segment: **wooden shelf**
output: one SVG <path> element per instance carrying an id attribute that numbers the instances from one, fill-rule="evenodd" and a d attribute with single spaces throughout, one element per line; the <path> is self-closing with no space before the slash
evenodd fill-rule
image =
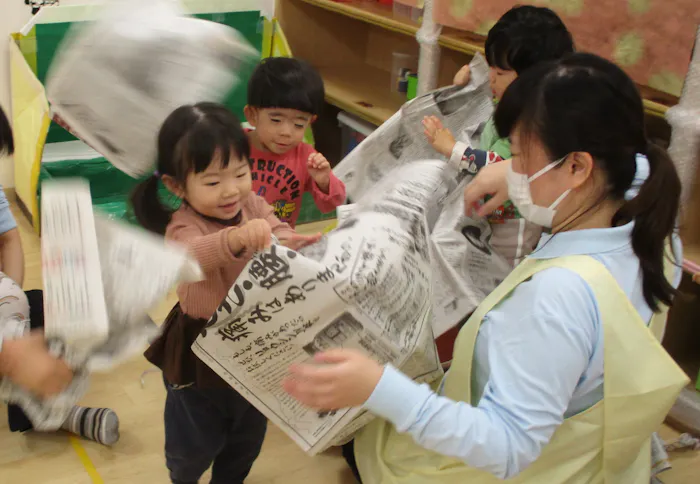
<path id="1" fill-rule="evenodd" d="M 390 91 L 391 78 L 388 72 L 367 66 L 359 69 L 352 67 L 318 67 L 323 78 L 328 102 L 375 125 L 379 125 L 383 123 L 399 110 L 405 101 L 405 96 L 400 96 Z"/>
<path id="2" fill-rule="evenodd" d="M 338 2 L 331 0 L 301 0 L 306 3 L 378 26 L 395 32 L 413 36 L 418 30 L 419 25 L 407 17 L 394 15 L 393 7 L 368 1 L 354 0 L 347 2 Z"/>
<path id="3" fill-rule="evenodd" d="M 414 37 L 420 26 L 409 18 L 399 15 L 395 15 L 391 7 L 373 2 L 361 0 L 353 0 L 345 2 L 338 2 L 331 0 L 299 0 L 304 3 L 400 34 Z M 447 27 L 443 27 L 442 33 L 439 38 L 438 42 L 441 47 L 452 51 L 470 55 L 484 52 L 485 37 L 474 33 Z M 639 86 L 644 102 L 645 112 L 649 115 L 663 118 L 669 107 L 677 103 L 677 98 L 645 86 Z M 333 96 L 328 99 L 337 106 L 347 110 L 347 106 L 354 106 L 355 100 L 351 98 L 366 95 L 364 91 L 358 92 L 351 89 L 344 89 L 344 94 L 349 94 L 350 98 Z M 389 118 L 370 112 L 375 110 L 358 110 L 354 108 L 349 110 L 369 121 L 375 123 Z M 367 83 L 363 81 L 363 86 L 367 88 Z M 337 105 L 335 101 L 343 103 Z"/>
<path id="4" fill-rule="evenodd" d="M 347 2 L 336 2 L 332 0 L 301 0 L 306 3 L 378 26 L 401 34 L 415 36 L 420 26 L 415 22 L 404 16 L 393 14 L 393 7 L 362 0 L 354 0 Z M 438 43 L 445 48 L 472 55 L 478 52 L 483 53 L 483 48 L 485 37 L 472 33 L 445 27 Z"/>

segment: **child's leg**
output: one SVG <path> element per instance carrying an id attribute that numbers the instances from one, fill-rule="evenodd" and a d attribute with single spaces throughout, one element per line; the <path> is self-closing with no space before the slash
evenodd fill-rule
<path id="1" fill-rule="evenodd" d="M 267 419 L 252 405 L 233 389 L 227 389 L 225 397 L 219 404 L 226 412 L 228 419 L 227 439 L 225 445 L 215 458 L 213 466 L 211 484 L 242 484 L 249 473 L 254 462 L 261 450 L 267 427 Z"/>
<path id="2" fill-rule="evenodd" d="M 217 393 L 225 390 L 208 390 L 191 387 L 177 388 L 165 381 L 167 393 L 165 408 L 165 445 L 166 463 L 170 473 L 170 479 L 175 484 L 196 484 L 203 473 L 207 470 L 226 443 L 227 431 L 227 418 L 217 403 Z M 225 482 L 235 482 L 232 478 Z"/>
<path id="3" fill-rule="evenodd" d="M 119 422 L 117 416 L 112 410 L 104 408 L 94 408 L 74 406 L 62 429 L 78 435 L 84 438 L 108 445 L 114 444 L 119 438 Z M 43 292 L 39 290 L 26 291 L 30 312 L 30 324 L 32 329 L 44 328 Z M 8 415 L 9 427 L 12 432 L 25 432 L 32 429 L 33 425 L 19 406 L 10 404 L 8 408 Z"/>

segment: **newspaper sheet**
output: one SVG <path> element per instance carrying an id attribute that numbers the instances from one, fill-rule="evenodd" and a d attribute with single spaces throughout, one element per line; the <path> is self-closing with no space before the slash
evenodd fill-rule
<path id="1" fill-rule="evenodd" d="M 179 282 L 196 282 L 203 277 L 200 267 L 179 247 L 164 243 L 162 238 L 92 213 L 88 183 L 82 180 L 62 180 L 43 183 L 42 188 L 42 247 L 45 311 L 45 332 L 50 353 L 64 360 L 74 371 L 74 380 L 64 392 L 46 400 L 39 399 L 5 379 L 0 379 L 0 398 L 21 406 L 37 430 L 55 430 L 62 425 L 71 409 L 86 392 L 90 372 L 108 370 L 141 352 L 146 344 L 158 334 L 159 329 L 148 316 L 147 311 L 166 296 L 171 288 Z M 29 332 L 29 321 L 13 321 L 12 316 L 0 313 L 0 333 L 6 335 L 9 330 L 16 339 Z"/>
<path id="2" fill-rule="evenodd" d="M 254 62 L 260 55 L 234 29 L 220 24 L 186 16 L 175 1 L 159 0 L 146 2 L 139 0 L 124 0 L 105 7 L 105 15 L 99 21 L 76 24 L 60 47 L 47 79 L 47 93 L 56 121 L 92 147 L 118 168 L 133 177 L 151 173 L 156 159 L 156 141 L 159 128 L 168 115 L 177 107 L 202 101 L 221 101 L 240 80 L 238 74 L 244 65 Z"/>
<path id="3" fill-rule="evenodd" d="M 442 375 L 430 324 L 431 312 L 430 251 L 426 214 L 437 207 L 436 199 L 444 195 L 444 162 L 424 162 L 414 164 L 411 170 L 399 172 L 383 181 L 381 195 L 366 197 L 349 217 L 317 243 L 298 252 L 276 245 L 252 258 L 209 323 L 191 348 L 199 357 L 309 453 L 314 454 L 350 435 L 370 418 L 357 408 L 318 412 L 302 405 L 284 392 L 280 384 L 292 362 L 311 362 L 316 352 L 335 347 L 353 348 L 364 351 L 382 363 L 391 363 L 415 379 L 431 382 Z"/>
<path id="4" fill-rule="evenodd" d="M 476 174 L 478 168 L 468 160 L 459 167 L 445 164 L 447 192 L 435 210 L 427 213 L 432 251 L 431 263 L 433 286 L 433 330 L 436 338 L 467 317 L 476 307 L 505 277 L 516 263 L 532 249 L 539 237 L 540 229 L 526 222 L 513 212 L 486 219 L 466 217 L 464 213 L 463 190 Z M 362 202 L 363 198 L 377 192 L 377 185 L 395 168 L 411 169 L 407 164 L 417 160 L 440 158 L 424 136 L 422 123 L 423 117 L 434 115 L 460 140 L 476 149 L 484 126 L 494 111 L 488 79 L 488 67 L 482 56 L 476 56 L 471 64 L 471 82 L 465 87 L 452 86 L 424 95 L 404 105 L 402 109 L 370 135 L 337 166 L 334 172 L 345 183 L 350 200 Z"/>

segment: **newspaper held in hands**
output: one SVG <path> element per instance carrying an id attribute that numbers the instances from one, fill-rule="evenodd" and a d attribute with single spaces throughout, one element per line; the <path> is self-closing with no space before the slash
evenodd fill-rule
<path id="1" fill-rule="evenodd" d="M 192 347 L 194 353 L 215 371 L 307 452 L 314 454 L 348 437 L 372 417 L 357 407 L 321 412 L 305 407 L 283 391 L 281 384 L 291 363 L 312 362 L 315 353 L 331 348 L 352 348 L 365 352 L 381 363 L 391 363 L 413 378 L 431 382 L 442 375 L 431 329 L 431 297 L 429 232 L 425 213 L 437 205 L 436 199 L 443 195 L 443 162 L 425 162 L 412 165 L 411 170 L 398 172 L 386 180 L 380 195 L 361 200 L 353 213 L 317 243 L 296 252 L 277 245 L 255 255 L 244 269 L 215 314 Z"/>
<path id="2" fill-rule="evenodd" d="M 435 336 L 439 336 L 466 318 L 512 269 L 525 256 L 534 248 L 542 230 L 520 218 L 512 207 L 510 212 L 486 219 L 467 217 L 464 213 L 463 190 L 476 174 L 478 166 L 469 161 L 458 166 L 450 165 L 444 160 L 446 193 L 438 201 L 438 206 L 426 212 L 432 251 L 431 265 L 433 285 L 433 308 L 432 323 Z M 392 170 L 402 167 L 405 171 L 412 169 L 410 163 L 418 160 L 442 158 L 427 141 L 423 131 L 422 121 L 425 116 L 437 116 L 458 140 L 473 148 L 477 148 L 483 127 L 494 111 L 488 80 L 488 67 L 482 56 L 476 55 L 471 64 L 471 81 L 466 87 L 450 86 L 422 96 L 404 105 L 401 110 L 364 140 L 333 171 L 346 185 L 349 198 L 357 202 L 381 192 L 380 185 Z"/>
<path id="3" fill-rule="evenodd" d="M 198 264 L 180 247 L 144 230 L 116 221 L 109 220 L 106 216 L 96 215 L 95 221 L 105 297 L 109 321 L 109 338 L 105 343 L 95 349 L 87 363 L 87 369 L 92 372 L 108 370 L 141 352 L 145 344 L 153 340 L 159 333 L 159 329 L 146 313 L 161 301 L 173 287 L 180 283 L 195 282 L 202 280 L 203 274 Z"/>
<path id="4" fill-rule="evenodd" d="M 63 393 L 42 401 L 6 379 L 0 379 L 0 398 L 21 406 L 37 430 L 48 431 L 60 428 L 71 409 L 87 390 L 89 373 L 108 370 L 141 352 L 146 344 L 158 335 L 159 330 L 146 312 L 167 295 L 171 288 L 181 282 L 195 282 L 204 277 L 198 264 L 180 247 L 166 243 L 162 238 L 130 226 L 93 215 L 88 186 L 82 179 L 46 182 L 42 186 L 42 253 L 44 268 L 45 332 L 50 353 L 64 360 L 74 371 L 74 380 Z M 18 337 L 30 330 L 28 321 L 13 321 L 0 318 L 0 334 L 17 328 L 12 337 Z M 99 322 L 92 316 L 93 311 L 101 314 Z M 92 309 L 96 302 L 100 311 Z"/>
<path id="5" fill-rule="evenodd" d="M 42 184 L 42 268 L 44 288 L 45 334 L 48 339 L 60 339 L 78 351 L 86 353 L 106 341 L 109 331 L 109 325 L 102 281 L 99 256 L 89 184 L 81 179 L 59 181 Z"/>
<path id="6" fill-rule="evenodd" d="M 488 66 L 482 55 L 476 55 L 471 63 L 471 80 L 467 86 L 449 86 L 418 97 L 408 102 L 388 120 L 374 131 L 346 156 L 333 171 L 345 183 L 348 195 L 355 202 L 359 200 L 366 194 L 375 191 L 376 184 L 395 168 L 416 161 L 442 158 L 426 139 L 422 122 L 425 116 L 437 116 L 448 130 L 459 140 L 477 146 L 483 127 L 494 111 L 488 79 Z"/>
<path id="7" fill-rule="evenodd" d="M 76 24 L 60 47 L 47 77 L 47 93 L 56 121 L 92 147 L 118 168 L 135 178 L 152 172 L 156 156 L 156 139 L 160 127 L 168 115 L 178 107 L 202 101 L 222 101 L 237 83 L 241 82 L 238 73 L 259 58 L 258 52 L 235 30 L 221 24 L 186 16 L 176 1 L 168 0 L 126 0 L 106 6 L 103 18 L 94 22 Z"/>

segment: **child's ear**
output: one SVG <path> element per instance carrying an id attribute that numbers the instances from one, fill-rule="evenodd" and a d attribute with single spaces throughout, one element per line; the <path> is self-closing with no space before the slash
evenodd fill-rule
<path id="1" fill-rule="evenodd" d="M 310 120 L 310 124 L 313 124 L 318 118 L 318 116 L 317 115 L 313 115 Z"/>
<path id="2" fill-rule="evenodd" d="M 184 198 L 184 190 L 180 183 L 179 183 L 172 177 L 168 175 L 163 175 L 161 179 L 164 185 L 167 189 L 169 191 L 179 198 Z"/>
<path id="3" fill-rule="evenodd" d="M 258 110 L 255 108 L 248 105 L 247 104 L 244 108 L 244 114 L 246 118 L 246 120 L 251 126 L 256 127 L 258 119 Z"/>

